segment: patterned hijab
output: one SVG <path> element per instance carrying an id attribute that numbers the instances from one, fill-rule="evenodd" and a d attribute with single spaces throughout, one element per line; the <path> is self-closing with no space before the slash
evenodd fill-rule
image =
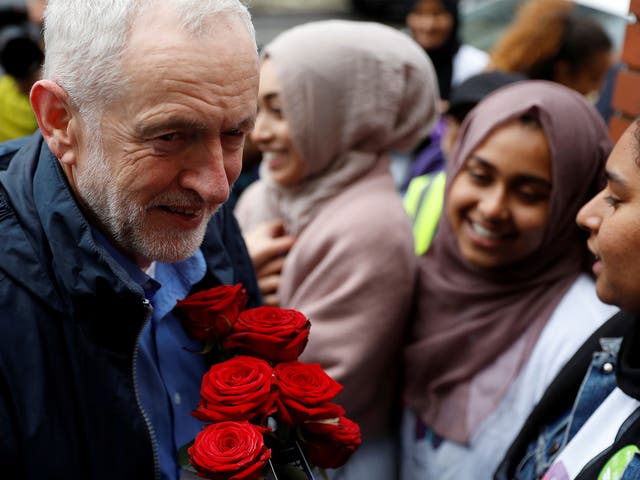
<path id="1" fill-rule="evenodd" d="M 270 180 L 268 168 L 261 168 L 261 178 L 267 184 L 265 206 L 276 216 L 284 219 L 292 233 L 298 233 L 311 221 L 318 207 L 356 180 L 372 173 L 389 175 L 389 151 L 394 150 L 410 150 L 428 134 L 436 120 L 437 82 L 433 67 L 424 51 L 407 34 L 378 23 L 335 20 L 310 23 L 293 28 L 281 34 L 265 47 L 264 54 L 272 63 L 282 89 L 282 109 L 289 124 L 291 139 L 306 163 L 305 178 L 295 186 L 283 187 Z"/>
<path id="2" fill-rule="evenodd" d="M 597 111 L 589 105 L 581 95 L 558 84 L 544 81 L 523 81 L 501 88 L 482 101 L 466 118 L 447 173 L 447 195 L 452 181 L 461 170 L 471 153 L 498 127 L 525 114 L 534 115 L 541 124 L 551 151 L 552 187 L 546 228 L 541 245 L 530 256 L 507 268 L 486 270 L 470 265 L 462 258 L 448 218 L 444 214 L 431 248 L 421 259 L 421 265 L 418 313 L 410 344 L 405 348 L 406 376 L 405 401 L 435 432 L 450 440 L 466 444 L 481 421 L 494 410 L 526 361 L 552 312 L 584 267 L 587 254 L 585 237 L 574 222 L 578 210 L 602 186 L 604 162 L 611 148 L 607 130 Z M 480 372 L 492 385 L 479 400 L 469 401 L 470 383 Z"/>

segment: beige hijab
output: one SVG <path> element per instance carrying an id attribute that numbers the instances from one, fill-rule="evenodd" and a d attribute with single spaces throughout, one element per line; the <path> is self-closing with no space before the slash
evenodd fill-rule
<path id="1" fill-rule="evenodd" d="M 460 254 L 455 237 L 447 217 L 443 216 L 430 250 L 421 259 L 421 265 L 418 315 L 410 345 L 405 349 L 406 375 L 405 400 L 435 432 L 448 439 L 465 444 L 481 421 L 494 410 L 527 359 L 555 307 L 582 270 L 587 255 L 586 238 L 574 222 L 578 210 L 601 186 L 605 161 L 611 146 L 607 130 L 597 111 L 579 94 L 558 84 L 544 81 L 524 81 L 499 89 L 484 100 L 465 119 L 457 146 L 447 170 L 448 188 L 471 154 L 495 128 L 524 114 L 531 114 L 540 121 L 551 150 L 552 187 L 547 225 L 541 245 L 528 258 L 500 270 L 483 270 L 468 264 Z M 480 401 L 469 402 L 470 383 L 480 372 L 493 386 Z M 506 361 L 496 362 L 506 351 L 513 355 Z M 510 349 L 518 341 L 520 349 Z"/>
<path id="2" fill-rule="evenodd" d="M 271 181 L 267 168 L 261 168 L 261 180 L 265 182 L 264 202 L 254 202 L 252 206 L 269 212 L 254 212 L 258 218 L 282 218 L 292 233 L 300 233 L 322 205 L 350 184 L 367 175 L 389 175 L 389 152 L 393 150 L 409 150 L 429 133 L 437 117 L 436 109 L 438 94 L 435 72 L 426 54 L 411 38 L 396 29 L 377 23 L 331 20 L 310 23 L 293 28 L 283 33 L 265 47 L 264 53 L 272 62 L 281 85 L 283 113 L 289 124 L 292 140 L 306 163 L 305 175 L 301 183 L 292 187 L 282 187 Z"/>

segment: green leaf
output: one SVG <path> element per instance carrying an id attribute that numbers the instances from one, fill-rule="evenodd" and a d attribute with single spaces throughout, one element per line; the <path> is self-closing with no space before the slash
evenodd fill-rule
<path id="1" fill-rule="evenodd" d="M 195 473 L 197 473 L 191 464 L 189 460 L 188 450 L 194 443 L 194 439 L 188 443 L 184 445 L 179 449 L 177 454 L 178 458 L 178 462 L 181 467 L 186 470 Z"/>
<path id="2" fill-rule="evenodd" d="M 309 478 L 305 472 L 299 468 L 291 465 L 282 465 L 274 464 L 274 469 L 276 473 L 278 480 L 309 480 Z"/>

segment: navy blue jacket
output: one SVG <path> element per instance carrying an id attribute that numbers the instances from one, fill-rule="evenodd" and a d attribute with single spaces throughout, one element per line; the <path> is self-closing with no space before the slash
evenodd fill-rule
<path id="1" fill-rule="evenodd" d="M 91 230 L 70 189 L 62 169 L 37 132 L 17 153 L 0 151 L 2 161 L 11 158 L 9 168 L 0 175 L 0 477 L 16 479 L 72 479 L 145 480 L 159 477 L 150 431 L 138 403 L 134 376 L 138 336 L 152 309 L 141 291 L 93 238 Z M 210 222 L 202 249 L 208 265 L 207 275 L 193 290 L 242 281 L 250 295 L 250 306 L 258 305 L 260 297 L 252 266 L 233 214 L 223 206 Z"/>

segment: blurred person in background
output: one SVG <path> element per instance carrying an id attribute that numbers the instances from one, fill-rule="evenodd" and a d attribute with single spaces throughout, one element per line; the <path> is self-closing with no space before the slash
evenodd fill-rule
<path id="1" fill-rule="evenodd" d="M 487 64 L 489 59 L 487 53 L 471 45 L 462 43 L 459 37 L 460 23 L 458 8 L 458 0 L 417 0 L 406 18 L 406 24 L 415 40 L 422 46 L 429 56 L 433 63 L 437 74 L 440 98 L 446 103 L 450 96 L 451 88 L 457 85 L 470 76 L 483 70 Z"/>
<path id="2" fill-rule="evenodd" d="M 40 78 L 41 66 L 44 58 L 41 32 L 43 17 L 43 12 L 46 5 L 46 0 L 27 0 L 25 11 L 7 8 L 0 12 L 0 21 L 3 25 L 0 31 L 0 63 L 3 72 L 0 78 L 0 142 L 29 135 L 33 133 L 38 127 L 37 122 L 29 101 L 29 93 L 33 84 Z"/>
<path id="3" fill-rule="evenodd" d="M 383 24 L 345 21 L 323 21 L 299 26 L 284 32 L 264 48 L 258 99 L 259 110 L 252 139 L 263 152 L 259 181 L 251 185 L 240 198 L 235 210 L 256 269 L 265 301 L 304 311 L 311 321 L 311 334 L 301 360 L 319 364 L 345 387 L 337 399 L 361 428 L 363 444 L 344 467 L 330 472 L 332 478 L 356 480 L 396 479 L 399 354 L 414 294 L 416 267 L 410 222 L 402 206 L 389 170 L 390 150 L 412 149 L 429 131 L 437 116 L 437 78 L 427 54 L 407 35 Z M 255 231 L 266 226 L 275 237 L 256 238 Z"/>
<path id="4" fill-rule="evenodd" d="M 446 112 L 452 89 L 471 76 L 483 70 L 489 61 L 488 54 L 470 45 L 461 42 L 459 37 L 460 23 L 458 8 L 458 0 L 417 0 L 405 20 L 413 38 L 425 51 L 432 61 L 437 74 L 440 102 L 439 111 Z M 415 149 L 406 156 L 394 151 L 392 169 L 398 189 L 401 193 L 405 192 L 409 182 L 413 177 L 442 169 L 444 160 L 439 151 L 440 140 L 447 128 L 442 118 Z"/>
<path id="5" fill-rule="evenodd" d="M 566 0 L 527 0 L 519 9 L 514 20 L 496 43 L 490 52 L 491 58 L 489 68 L 509 72 L 519 72 L 531 79 L 538 79 L 554 81 L 573 89 L 582 94 L 593 97 L 599 92 L 612 61 L 612 42 L 603 27 L 594 18 L 576 13 L 574 2 Z"/>

